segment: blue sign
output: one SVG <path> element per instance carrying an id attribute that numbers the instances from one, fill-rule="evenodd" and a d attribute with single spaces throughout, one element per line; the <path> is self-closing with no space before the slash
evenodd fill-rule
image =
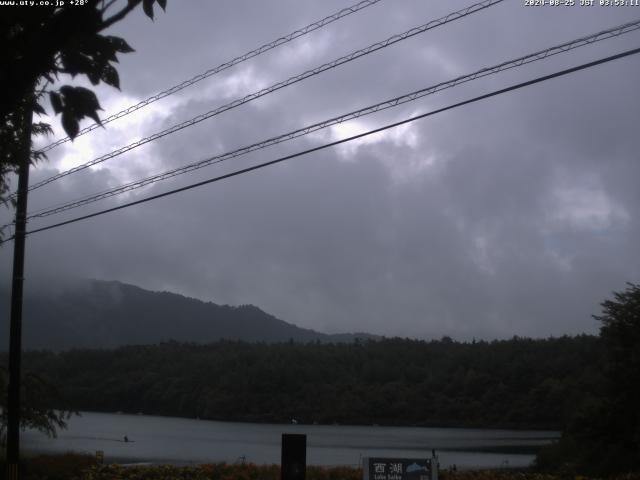
<path id="1" fill-rule="evenodd" d="M 364 480 L 431 480 L 431 459 L 379 458 L 370 457 L 365 459 L 364 466 Z"/>

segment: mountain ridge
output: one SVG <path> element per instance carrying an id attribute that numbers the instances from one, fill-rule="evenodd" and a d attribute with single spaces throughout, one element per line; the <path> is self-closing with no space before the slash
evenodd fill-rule
<path id="1" fill-rule="evenodd" d="M 23 325 L 23 349 L 35 349 L 64 350 L 77 348 L 112 348 L 127 345 L 155 344 L 168 341 L 207 343 L 224 339 L 254 342 L 276 343 L 285 341 L 304 342 L 340 343 L 377 337 L 367 334 L 325 334 L 284 321 L 251 304 L 235 306 L 218 304 L 167 291 L 157 292 L 119 281 L 85 280 L 64 286 L 55 285 L 50 288 L 35 288 L 25 293 Z M 0 330 L 0 345 L 8 345 L 8 327 Z M 9 297 L 6 288 L 3 296 Z"/>

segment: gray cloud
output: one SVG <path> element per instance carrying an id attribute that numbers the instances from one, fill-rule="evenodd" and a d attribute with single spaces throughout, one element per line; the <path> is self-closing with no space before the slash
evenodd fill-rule
<path id="1" fill-rule="evenodd" d="M 635 57 L 439 115 L 364 142 L 323 151 L 230 180 L 30 237 L 27 266 L 29 278 L 86 277 L 122 280 L 153 289 L 166 289 L 221 303 L 253 303 L 287 321 L 324 331 L 357 331 L 417 337 L 495 338 L 516 335 L 542 336 L 595 331 L 597 325 L 590 317 L 604 298 L 640 276 L 638 121 L 640 102 L 634 83 L 640 68 Z M 32 208 L 44 207 L 215 154 L 629 20 L 627 10 L 601 7 L 529 8 L 511 1 L 266 97 L 33 193 Z M 113 33 L 125 36 L 138 51 L 122 61 L 123 96 L 137 100 L 349 4 L 345 2 L 279 2 L 189 3 L 189 7 L 170 5 L 153 25 L 140 14 L 119 24 Z M 229 71 L 141 112 L 122 128 L 115 122 L 82 143 L 52 151 L 51 161 L 36 168 L 32 176 L 43 179 L 71 161 L 69 156 L 98 155 L 136 136 L 146 135 L 379 39 L 467 5 L 461 1 L 385 1 L 291 45 Z M 474 83 L 357 122 L 361 129 L 373 127 L 631 47 L 639 36 L 635 34 Z M 355 127 L 347 126 L 275 147 L 127 195 L 128 201 L 302 149 L 351 133 Z M 114 199 L 63 215 L 61 220 L 124 200 Z M 120 94 L 101 88 L 103 105 L 116 105 Z M 0 249 L 0 260 L 9 273 L 11 247 Z"/>

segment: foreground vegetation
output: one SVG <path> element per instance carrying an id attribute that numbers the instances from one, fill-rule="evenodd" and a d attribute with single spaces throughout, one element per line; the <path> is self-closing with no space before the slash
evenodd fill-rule
<path id="1" fill-rule="evenodd" d="M 537 464 L 542 468 L 553 470 L 561 468 L 571 471 L 603 475 L 629 471 L 640 472 L 640 285 L 629 283 L 625 291 L 614 293 L 613 298 L 602 303 L 602 314 L 593 318 L 601 322 L 600 337 L 604 354 L 600 366 L 602 379 L 597 389 L 576 404 L 574 414 L 570 416 L 560 441 L 542 450 L 538 455 Z"/>
<path id="2" fill-rule="evenodd" d="M 140 466 L 96 465 L 93 457 L 74 454 L 37 456 L 28 460 L 24 465 L 26 475 L 24 480 L 238 480 L 280 480 L 280 467 L 276 465 L 268 465 L 260 466 L 251 464 L 235 465 L 220 463 L 183 467 L 167 465 Z M 441 471 L 439 477 L 444 480 L 574 480 L 575 476 L 564 474 L 546 474 L 533 471 L 497 470 L 486 470 L 482 471 Z M 362 470 L 350 467 L 307 467 L 306 480 L 362 480 Z M 613 480 L 640 480 L 640 474 L 625 474 L 612 477 Z M 583 480 L 590 480 L 586 477 L 579 477 Z"/>

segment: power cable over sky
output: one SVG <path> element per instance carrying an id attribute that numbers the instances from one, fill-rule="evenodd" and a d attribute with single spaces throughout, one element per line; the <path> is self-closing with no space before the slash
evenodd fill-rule
<path id="1" fill-rule="evenodd" d="M 450 110 L 536 84 L 626 57 L 640 53 L 640 47 L 611 56 L 527 81 L 442 108 L 381 127 L 356 135 L 299 152 L 223 175 L 139 200 L 121 205 L 94 213 L 51 225 L 34 229 L 27 232 L 27 235 L 45 231 L 81 221 L 148 202 L 223 180 L 257 170 L 289 160 L 352 141 L 393 128 Z"/>
<path id="2" fill-rule="evenodd" d="M 80 136 L 134 112 L 153 103 L 176 93 L 201 81 L 248 60 L 295 40 L 345 17 L 376 4 L 382 0 L 363 0 L 349 7 L 340 10 L 321 19 L 265 44 L 208 70 L 180 83 L 155 94 L 143 100 L 101 120 L 101 124 L 92 124 L 80 130 L 76 136 Z M 68 136 L 44 146 L 40 151 L 44 153 L 71 140 Z"/>
<path id="3" fill-rule="evenodd" d="M 53 207 L 41 209 L 30 214 L 26 219 L 42 218 L 99 201 L 202 168 L 223 162 L 242 155 L 303 136 L 325 128 L 404 104 L 461 84 L 535 62 L 588 45 L 635 31 L 640 28 L 640 19 L 602 31 L 504 62 L 431 86 L 326 120 L 299 129 L 221 154 L 139 180 L 105 191 Z"/>
<path id="4" fill-rule="evenodd" d="M 267 87 L 192 118 L 119 148 L 107 154 L 38 182 L 29 187 L 29 191 L 35 190 L 61 178 L 114 158 L 136 148 L 192 126 L 269 94 L 350 62 L 436 28 L 466 17 L 503 2 L 505 0 L 483 0 L 483 1 L 450 13 L 444 16 L 372 44 L 314 68 L 293 76 Z"/>

